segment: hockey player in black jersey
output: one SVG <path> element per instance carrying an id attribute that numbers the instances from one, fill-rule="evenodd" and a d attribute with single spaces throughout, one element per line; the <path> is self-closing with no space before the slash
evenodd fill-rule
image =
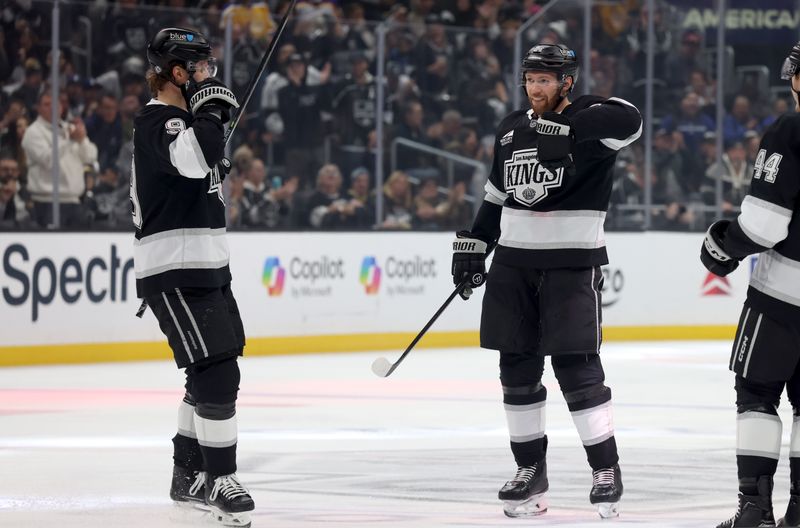
<path id="1" fill-rule="evenodd" d="M 777 409 L 784 387 L 794 412 L 790 443 L 790 501 L 785 514 L 778 522 L 778 526 L 800 526 L 800 198 L 800 112 L 797 93 L 800 88 L 800 42 L 797 42 L 784 62 L 780 78 L 790 81 L 797 112 L 783 115 L 765 131 L 759 146 L 749 192 L 742 202 L 740 215 L 734 220 L 719 220 L 709 227 L 701 247 L 701 261 L 709 271 L 721 276 L 731 273 L 746 256 L 759 253 L 758 261 L 752 272 L 746 298 L 734 340 L 729 367 L 735 374 L 737 417 L 736 453 L 739 491 L 738 509 L 732 518 L 720 524 L 717 528 L 775 526 L 772 505 L 773 478 L 781 449 L 782 425 Z"/>
<path id="2" fill-rule="evenodd" d="M 602 517 L 614 517 L 623 490 L 613 426 L 610 388 L 604 385 L 604 372 L 600 361 L 602 265 L 607 263 L 603 226 L 612 188 L 612 172 L 618 150 L 636 140 L 641 135 L 641 116 L 635 107 L 624 100 L 587 95 L 571 101 L 567 98 L 579 75 L 576 53 L 562 45 L 537 45 L 530 49 L 522 62 L 523 80 L 531 109 L 514 111 L 503 120 L 496 135 L 493 163 L 483 202 L 470 230 L 459 232 L 453 246 L 453 278 L 456 285 L 466 280 L 473 289 L 487 280 L 480 329 L 481 347 L 500 351 L 500 374 L 511 447 L 518 469 L 516 475 L 498 491 L 506 514 L 513 517 L 537 515 L 547 510 L 543 494 L 547 491 L 545 415 L 546 388 L 541 383 L 545 359 L 548 355 L 584 447 L 593 476 L 589 502 L 596 504 Z M 496 245 L 490 274 L 486 278 L 485 263 L 486 251 Z"/>
<path id="3" fill-rule="evenodd" d="M 249 527 L 254 501 L 236 477 L 237 422 L 235 405 L 240 379 L 237 357 L 242 354 L 245 342 L 243 326 L 230 286 L 229 251 L 225 236 L 225 207 L 221 186 L 228 165 L 223 157 L 225 124 L 238 104 L 232 92 L 214 77 L 216 71 L 208 41 L 198 32 L 181 28 L 167 28 L 158 32 L 148 46 L 147 56 L 150 66 L 146 79 L 154 97 L 134 120 L 134 153 L 130 190 L 135 228 L 134 259 L 137 293 L 151 308 L 172 349 L 177 366 L 186 370 L 186 391 L 178 412 L 178 430 L 174 439 L 174 466 L 170 496 L 178 503 L 210 509 L 215 519 L 225 526 Z"/>

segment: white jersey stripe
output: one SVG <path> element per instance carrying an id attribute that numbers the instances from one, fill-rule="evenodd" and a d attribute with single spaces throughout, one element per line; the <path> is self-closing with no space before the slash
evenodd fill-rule
<path id="1" fill-rule="evenodd" d="M 216 269 L 226 266 L 229 262 L 229 251 L 224 228 L 215 229 L 203 228 L 196 229 L 178 229 L 166 231 L 135 241 L 134 246 L 134 265 L 136 278 L 140 279 L 168 271 L 180 269 Z"/>
<path id="2" fill-rule="evenodd" d="M 505 192 L 501 191 L 488 179 L 485 188 L 486 193 L 485 200 L 495 204 L 502 206 L 507 198 L 507 194 Z"/>
<path id="3" fill-rule="evenodd" d="M 787 237 L 789 232 L 788 227 L 792 217 L 792 211 L 778 205 L 747 194 L 741 205 L 741 213 L 737 220 L 744 233 L 753 241 L 760 245 L 767 247 L 772 247 Z"/>
<path id="4" fill-rule="evenodd" d="M 750 280 L 750 286 L 765 294 L 795 306 L 800 306 L 800 262 L 781 255 L 774 250 L 769 250 L 760 254 Z"/>
<path id="5" fill-rule="evenodd" d="M 169 146 L 170 161 L 182 176 L 195 179 L 203 179 L 211 170 L 206 161 L 197 139 L 193 127 L 180 132 Z"/>
<path id="6" fill-rule="evenodd" d="M 527 249 L 593 249 L 605 247 L 605 239 L 603 225 L 606 213 L 602 211 L 586 210 L 572 210 L 543 212 L 514 209 L 505 206 L 502 212 L 500 245 L 508 247 Z"/>

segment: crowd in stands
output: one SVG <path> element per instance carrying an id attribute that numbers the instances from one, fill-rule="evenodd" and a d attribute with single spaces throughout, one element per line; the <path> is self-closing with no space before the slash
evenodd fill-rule
<path id="1" fill-rule="evenodd" d="M 231 229 L 406 229 L 451 230 L 467 226 L 483 196 L 498 122 L 510 111 L 519 82 L 514 77 L 514 38 L 524 20 L 538 13 L 546 2 L 531 0 L 301 0 L 229 146 L 233 169 L 224 183 Z M 107 0 L 72 4 L 61 10 L 58 102 L 51 98 L 51 4 L 11 0 L 0 19 L 0 229 L 44 229 L 53 223 L 52 131 L 58 129 L 60 226 L 69 229 L 131 229 L 128 193 L 131 171 L 133 117 L 151 99 L 144 82 L 146 44 L 159 28 L 171 25 L 195 28 L 210 37 L 234 91 L 241 99 L 289 1 Z M 656 229 L 703 229 L 714 215 L 719 197 L 721 211 L 732 215 L 747 190 L 763 129 L 793 106 L 788 91 L 761 90 L 763 78 L 742 76 L 725 89 L 723 128 L 717 131 L 713 47 L 701 30 L 681 26 L 679 11 L 660 1 L 654 14 L 656 90 L 651 174 L 644 174 L 644 141 L 639 141 L 619 154 L 607 229 L 637 229 L 647 214 Z M 592 20 L 590 77 L 579 78 L 578 91 L 625 98 L 645 112 L 647 13 L 642 0 L 595 4 Z M 563 43 L 583 53 L 583 2 L 563 0 L 523 34 L 523 49 L 535 42 Z M 378 24 L 385 28 L 383 137 L 378 138 Z M 383 185 L 376 185 L 375 146 L 384 144 Z M 225 21 L 232 20 L 232 48 L 226 65 Z M 645 208 L 645 185 L 650 180 L 654 209 Z M 51 108 L 58 104 L 59 123 L 51 123 Z M 722 134 L 723 154 L 718 162 L 717 135 Z M 769 84 L 778 85 L 777 72 L 770 72 Z"/>

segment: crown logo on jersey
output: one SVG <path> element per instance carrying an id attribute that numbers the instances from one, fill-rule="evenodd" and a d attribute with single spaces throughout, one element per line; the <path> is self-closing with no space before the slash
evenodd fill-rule
<path id="1" fill-rule="evenodd" d="M 548 196 L 550 189 L 556 188 L 562 185 L 564 169 L 560 168 L 554 172 L 543 167 L 539 162 L 537 155 L 537 148 L 514 151 L 511 159 L 505 161 L 503 174 L 506 192 L 510 194 L 517 202 L 529 206 L 541 201 Z"/>

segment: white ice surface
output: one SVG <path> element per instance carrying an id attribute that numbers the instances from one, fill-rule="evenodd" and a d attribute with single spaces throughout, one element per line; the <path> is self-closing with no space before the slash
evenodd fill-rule
<path id="1" fill-rule="evenodd" d="M 629 526 L 710 527 L 733 514 L 736 500 L 734 378 L 727 368 L 729 342 L 606 343 L 602 356 L 615 404 L 615 420 L 625 491 L 619 520 L 602 521 L 587 501 L 591 478 L 584 452 L 548 363 L 544 380 L 548 389 L 547 430 L 550 511 L 539 519 L 505 519 L 495 493 L 516 470 L 508 446 L 495 353 L 478 349 L 414 350 L 389 378 L 380 379 L 371 372 L 371 362 L 381 355 L 394 362 L 400 351 L 243 359 L 239 408 L 239 477 L 252 491 L 257 506 L 252 527 L 462 527 L 549 526 L 594 527 L 609 523 Z M 167 497 L 171 470 L 171 446 L 183 377 L 170 362 L 151 362 L 0 369 L 0 528 L 52 528 L 208 526 L 198 513 L 176 511 Z M 784 440 L 775 493 L 776 516 L 782 514 L 788 497 L 788 440 L 792 411 L 784 401 L 780 411 L 784 424 Z"/>

